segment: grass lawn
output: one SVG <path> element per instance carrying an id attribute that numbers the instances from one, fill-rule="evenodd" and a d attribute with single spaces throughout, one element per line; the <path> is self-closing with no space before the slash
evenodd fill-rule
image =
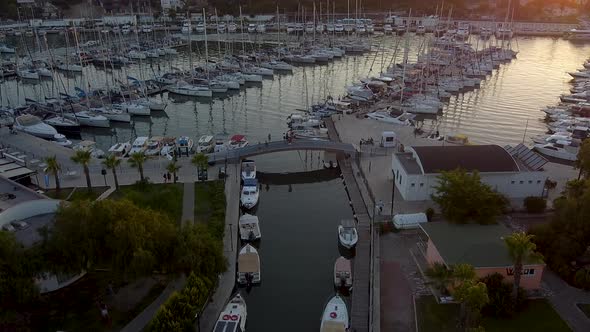
<path id="1" fill-rule="evenodd" d="M 102 187 L 93 187 L 91 193 L 84 187 L 76 188 L 76 190 L 71 194 L 74 188 L 64 188 L 60 189 L 59 193 L 54 189 L 47 190 L 44 194 L 49 197 L 55 199 L 59 199 L 64 200 L 69 197 L 68 201 L 90 200 L 94 200 L 98 198 L 104 192 L 110 188 L 102 185 Z"/>
<path id="2" fill-rule="evenodd" d="M 215 237 L 222 239 L 225 223 L 225 196 L 224 191 L 225 185 L 223 181 L 209 181 L 207 182 L 195 182 L 195 208 L 194 210 L 196 223 L 207 223 Z"/>
<path id="3" fill-rule="evenodd" d="M 546 300 L 531 300 L 527 303 L 526 308 L 510 319 L 502 319 L 487 317 L 482 318 L 482 325 L 487 332 L 494 331 L 545 331 L 549 332 L 570 331 L 569 327 L 558 315 Z M 451 332 L 460 331 L 457 327 L 459 316 L 459 305 L 455 304 L 438 304 L 433 296 L 416 298 L 416 308 L 418 316 L 418 324 L 420 332 L 428 332 L 432 331 Z"/>
<path id="4" fill-rule="evenodd" d="M 41 331 L 118 331 L 131 320 L 158 296 L 159 296 L 165 287 L 164 283 L 156 283 L 143 298 L 139 299 L 134 307 L 125 311 L 117 310 L 115 306 L 111 305 L 112 299 L 106 292 L 108 283 L 112 280 L 115 292 L 122 285 L 122 281 L 115 279 L 108 272 L 95 272 L 87 275 L 80 280 L 60 291 L 43 296 L 38 307 L 34 308 L 31 319 L 33 324 L 32 330 Z M 102 299 L 107 305 L 112 322 L 111 326 L 107 326 L 101 319 L 98 304 L 98 299 Z"/>
<path id="5" fill-rule="evenodd" d="M 143 185 L 137 184 L 126 186 L 122 186 L 109 197 L 113 199 L 128 199 L 140 207 L 145 207 L 165 213 L 169 215 L 171 219 L 180 222 L 182 214 L 183 200 L 183 186 L 180 182 L 176 184 L 151 184 Z"/>
<path id="6" fill-rule="evenodd" d="M 586 303 L 578 303 L 577 305 L 588 318 L 590 318 L 590 304 Z"/>

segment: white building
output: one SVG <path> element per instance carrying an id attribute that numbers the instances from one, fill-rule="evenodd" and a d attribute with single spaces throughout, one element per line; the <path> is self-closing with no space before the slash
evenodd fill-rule
<path id="1" fill-rule="evenodd" d="M 182 7 L 183 5 L 183 4 L 182 0 L 160 0 L 161 2 L 161 8 L 164 10 L 176 9 Z"/>
<path id="2" fill-rule="evenodd" d="M 410 148 L 404 152 L 393 153 L 392 168 L 395 184 L 404 200 L 410 201 L 431 200 L 431 195 L 435 193 L 434 187 L 438 185 L 438 177 L 442 171 L 450 171 L 459 168 L 469 171 L 478 171 L 482 181 L 509 198 L 524 198 L 530 196 L 541 196 L 547 176 L 541 167 L 548 161 L 521 145 L 509 151 L 497 145 L 467 145 L 463 146 L 418 146 Z"/>

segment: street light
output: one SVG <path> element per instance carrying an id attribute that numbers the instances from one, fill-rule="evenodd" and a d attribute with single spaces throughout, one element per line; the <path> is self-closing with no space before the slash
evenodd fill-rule
<path id="1" fill-rule="evenodd" d="M 103 168 L 101 171 L 102 176 L 103 175 L 105 186 L 107 186 L 107 182 L 106 177 L 107 172 L 106 169 Z"/>

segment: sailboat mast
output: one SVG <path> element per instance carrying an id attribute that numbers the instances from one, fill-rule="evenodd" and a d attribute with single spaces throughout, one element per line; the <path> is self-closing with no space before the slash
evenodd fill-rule
<path id="1" fill-rule="evenodd" d="M 205 41 L 205 60 L 206 62 L 205 69 L 207 77 L 207 81 L 209 78 L 208 59 L 208 51 L 207 32 L 207 28 L 206 17 L 205 8 L 203 8 L 203 22 L 205 29 L 204 37 Z M 192 72 L 192 67 L 191 70 Z"/>

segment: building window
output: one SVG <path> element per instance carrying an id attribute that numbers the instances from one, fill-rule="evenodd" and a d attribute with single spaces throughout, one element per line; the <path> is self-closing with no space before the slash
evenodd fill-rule
<path id="1" fill-rule="evenodd" d="M 420 187 L 423 187 L 424 185 L 424 183 L 420 183 Z"/>
<path id="2" fill-rule="evenodd" d="M 415 183 L 411 183 L 411 187 L 415 187 Z"/>
<path id="3" fill-rule="evenodd" d="M 541 182 L 541 180 L 537 180 L 537 184 L 540 184 Z"/>
<path id="4" fill-rule="evenodd" d="M 535 269 L 533 268 L 529 268 L 531 269 L 523 269 L 523 275 L 528 275 L 530 276 L 535 274 Z"/>
<path id="5" fill-rule="evenodd" d="M 402 181 L 402 177 L 400 174 L 399 179 L 399 183 L 401 186 Z"/>
<path id="6" fill-rule="evenodd" d="M 518 183 L 523 184 L 524 184 L 524 180 L 523 182 L 522 180 Z"/>
<path id="7" fill-rule="evenodd" d="M 531 184 L 532 184 L 532 180 L 529 180 L 528 183 Z"/>
<path id="8" fill-rule="evenodd" d="M 515 184 L 515 181 L 511 181 L 511 184 Z"/>

